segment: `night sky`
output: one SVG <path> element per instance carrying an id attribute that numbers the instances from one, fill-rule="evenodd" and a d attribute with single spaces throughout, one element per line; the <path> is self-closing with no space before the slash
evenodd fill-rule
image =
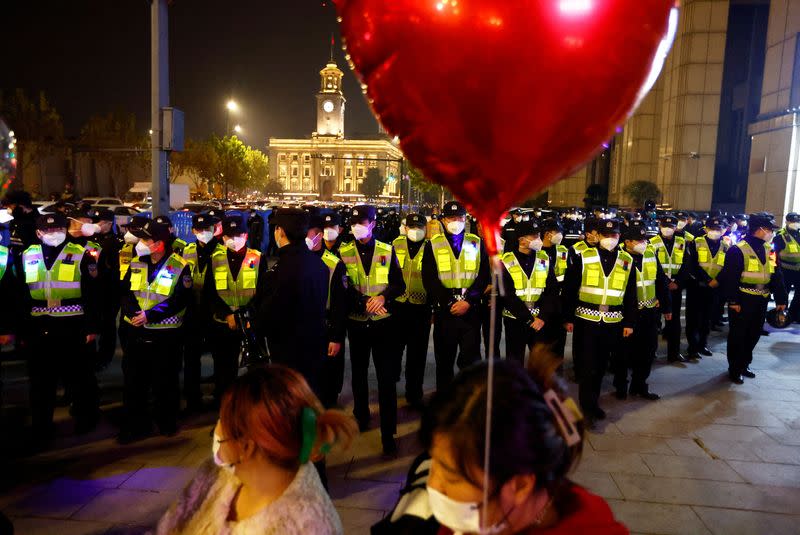
<path id="1" fill-rule="evenodd" d="M 170 66 L 171 104 L 185 111 L 187 137 L 200 138 L 225 131 L 225 101 L 232 95 L 242 108 L 240 117 L 231 119 L 244 127 L 243 141 L 263 150 L 269 137 L 308 137 L 316 127 L 315 94 L 319 87 L 319 72 L 329 58 L 331 32 L 335 32 L 335 60 L 346 73 L 344 86 L 347 99 L 346 134 L 349 138 L 359 133 L 375 133 L 378 127 L 355 79 L 343 57 L 334 8 L 330 0 L 175 0 L 170 10 Z M 30 90 L 44 90 L 63 117 L 66 135 L 76 135 L 91 114 L 120 110 L 136 113 L 142 134 L 149 129 L 150 55 L 150 3 L 146 0 L 2 0 L 3 67 L 0 73 L 0 89 L 20 87 Z"/>

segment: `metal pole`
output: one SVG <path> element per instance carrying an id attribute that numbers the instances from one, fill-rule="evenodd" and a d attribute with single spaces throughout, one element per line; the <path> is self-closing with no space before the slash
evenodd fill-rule
<path id="1" fill-rule="evenodd" d="M 169 211 L 169 184 L 168 153 L 162 149 L 163 143 L 163 131 L 162 108 L 169 106 L 168 49 L 168 11 L 167 0 L 151 0 L 151 127 L 152 131 L 151 142 L 152 160 L 151 164 L 152 196 L 152 210 L 153 216 L 166 215 Z"/>
<path id="2" fill-rule="evenodd" d="M 399 200 L 400 202 L 399 213 L 402 217 L 403 209 L 403 183 L 405 172 L 405 160 L 400 158 L 400 168 L 398 184 L 399 192 Z M 410 198 L 406 200 L 409 202 L 409 211 L 410 209 Z"/>

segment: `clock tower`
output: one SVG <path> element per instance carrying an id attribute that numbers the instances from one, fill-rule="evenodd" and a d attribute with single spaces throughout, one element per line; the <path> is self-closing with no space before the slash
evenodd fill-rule
<path id="1" fill-rule="evenodd" d="M 344 74 L 338 67 L 332 56 L 325 68 L 320 71 L 321 79 L 320 91 L 316 94 L 317 114 L 317 125 L 316 136 L 329 136 L 343 138 L 344 134 L 344 123 L 345 99 L 342 89 L 342 81 Z"/>

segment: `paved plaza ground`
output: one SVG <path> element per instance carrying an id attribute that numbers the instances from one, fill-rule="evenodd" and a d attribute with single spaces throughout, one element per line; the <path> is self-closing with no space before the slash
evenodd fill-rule
<path id="1" fill-rule="evenodd" d="M 737 387 L 726 380 L 725 340 L 721 333 L 714 333 L 712 341 L 714 356 L 693 364 L 669 365 L 660 357 L 651 379 L 651 389 L 664 397 L 660 401 L 618 401 L 612 396 L 609 376 L 601 403 L 609 413 L 609 420 L 589 434 L 582 461 L 572 479 L 606 498 L 617 516 L 636 534 L 800 535 L 800 324 L 761 339 L 752 368 L 759 376 Z M 104 422 L 94 434 L 82 438 L 63 436 L 51 451 L 33 456 L 4 455 L 1 462 L 0 509 L 12 519 L 19 535 L 137 534 L 148 531 L 202 462 L 211 456 L 210 428 L 216 416 L 196 417 L 186 422 L 175 438 L 154 438 L 121 448 L 113 440 L 121 390 L 121 375 L 118 359 L 101 377 L 104 399 Z M 329 459 L 330 491 L 348 534 L 364 534 L 394 503 L 410 462 L 419 451 L 415 436 L 419 414 L 400 406 L 399 459 L 383 459 L 378 429 L 359 435 L 348 452 L 335 451 Z M 12 449 L 21 435 L 14 431 L 24 400 L 26 383 L 21 363 L 7 362 L 2 369 L 7 382 L 2 443 Z M 425 387 L 433 387 L 434 370 L 431 346 Z M 65 408 L 57 411 L 65 435 L 69 427 Z M 373 406 L 373 427 L 377 427 L 377 403 Z M 342 400 L 352 402 L 348 385 Z"/>

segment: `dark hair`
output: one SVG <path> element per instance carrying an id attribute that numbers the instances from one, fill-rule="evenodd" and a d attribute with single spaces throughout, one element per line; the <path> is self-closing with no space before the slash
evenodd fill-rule
<path id="1" fill-rule="evenodd" d="M 530 357 L 529 371 L 514 360 L 496 361 L 494 367 L 494 387 L 489 468 L 492 491 L 498 489 L 515 475 L 535 474 L 537 488 L 546 488 L 553 494 L 567 481 L 566 477 L 580 456 L 583 440 L 570 448 L 560 432 L 553 413 L 543 398 L 543 393 L 551 389 L 562 399 L 566 398 L 565 391 L 554 373 L 559 362 L 551 357 L 548 349 L 536 347 Z M 486 425 L 487 379 L 488 365 L 483 361 L 461 371 L 451 384 L 436 393 L 422 419 L 420 437 L 423 446 L 430 450 L 435 433 L 445 433 L 451 441 L 456 467 L 463 476 L 477 487 L 483 487 L 483 481 L 476 481 L 474 473 L 468 466 L 483 467 Z M 575 424 L 579 433 L 583 435 L 582 420 Z"/>

